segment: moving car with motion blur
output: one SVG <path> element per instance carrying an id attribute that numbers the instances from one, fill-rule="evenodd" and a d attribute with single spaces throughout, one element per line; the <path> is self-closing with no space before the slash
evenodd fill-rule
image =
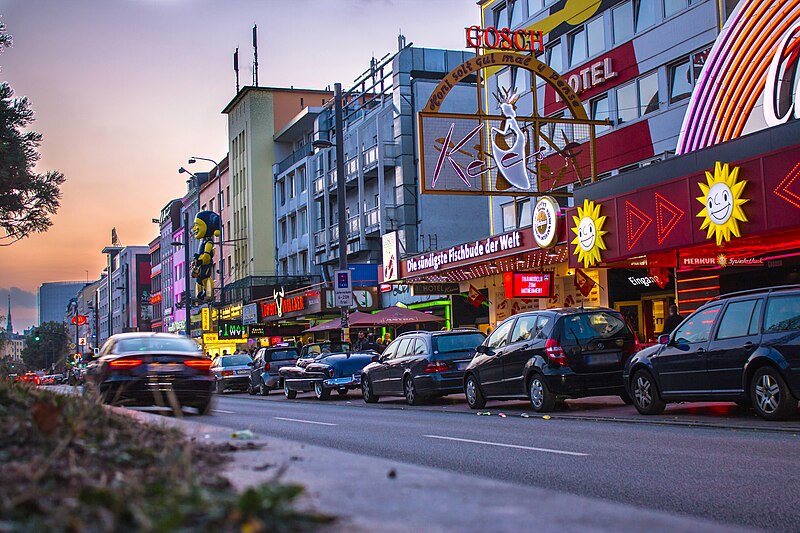
<path id="1" fill-rule="evenodd" d="M 527 398 L 536 412 L 552 411 L 558 399 L 606 395 L 618 395 L 627 403 L 631 403 L 623 385 L 622 372 L 627 361 L 639 348 L 635 335 L 619 312 L 610 308 L 595 307 L 591 308 L 562 308 L 528 312 L 513 316 L 502 322 L 476 350 L 475 356 L 465 371 L 464 390 L 469 406 L 474 409 L 483 408 L 487 399 L 509 400 Z"/>
<path id="2" fill-rule="evenodd" d="M 251 366 L 250 382 L 248 389 L 248 393 L 252 395 L 257 393 L 263 396 L 268 395 L 271 390 L 274 390 L 282 387 L 281 379 L 279 369 L 285 366 L 295 366 L 299 352 L 298 348 L 293 346 L 276 346 L 274 347 L 262 347 L 256 353 Z"/>
<path id="3" fill-rule="evenodd" d="M 211 367 L 211 371 L 215 380 L 215 389 L 218 394 L 223 394 L 226 390 L 248 391 L 250 386 L 252 359 L 248 354 L 234 354 L 230 355 L 222 355 L 215 358 Z"/>
<path id="4" fill-rule="evenodd" d="M 323 354 L 317 359 L 308 363 L 304 367 L 296 366 L 286 366 L 280 369 L 280 373 L 283 383 L 285 396 L 289 399 L 294 399 L 298 392 L 314 391 L 315 397 L 320 400 L 328 399 L 332 390 L 336 390 L 339 395 L 346 395 L 349 390 L 360 388 L 362 370 L 365 366 L 378 358 L 377 353 L 372 352 L 360 353 L 342 352 L 344 353 Z"/>
<path id="5" fill-rule="evenodd" d="M 210 372 L 212 361 L 204 356 L 196 342 L 174 334 L 134 332 L 114 335 L 107 340 L 100 352 L 87 366 L 86 381 L 87 387 L 96 390 L 105 402 L 117 405 L 158 406 L 174 408 L 187 406 L 197 408 L 202 415 L 211 411 L 214 378 Z"/>
<path id="6" fill-rule="evenodd" d="M 363 400 L 368 403 L 376 403 L 380 396 L 404 396 L 408 405 L 417 405 L 429 398 L 462 393 L 464 371 L 472 359 L 475 349 L 485 340 L 485 335 L 476 329 L 456 329 L 449 331 L 417 331 L 404 333 L 388 345 L 377 361 L 364 368 L 361 383 Z"/>

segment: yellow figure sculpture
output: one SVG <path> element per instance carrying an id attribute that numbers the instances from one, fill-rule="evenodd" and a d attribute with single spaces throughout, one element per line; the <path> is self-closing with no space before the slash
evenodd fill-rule
<path id="1" fill-rule="evenodd" d="M 212 211 L 201 211 L 196 216 L 192 229 L 192 233 L 196 239 L 200 240 L 200 245 L 193 261 L 191 275 L 196 281 L 196 298 L 200 301 L 208 301 L 213 300 L 213 294 L 214 284 L 213 277 L 214 237 L 220 237 L 220 216 Z"/>

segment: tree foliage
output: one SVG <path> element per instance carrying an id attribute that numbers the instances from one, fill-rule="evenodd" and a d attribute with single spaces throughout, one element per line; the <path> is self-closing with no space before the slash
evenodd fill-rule
<path id="1" fill-rule="evenodd" d="M 40 326 L 33 329 L 27 338 L 21 356 L 27 368 L 44 369 L 52 366 L 61 367 L 68 353 L 69 336 L 66 325 L 62 322 L 43 322 Z"/>
<path id="2" fill-rule="evenodd" d="M 61 186 L 66 178 L 59 171 L 49 171 L 43 174 L 34 172 L 33 168 L 40 158 L 37 150 L 42 140 L 42 134 L 26 130 L 34 120 L 34 113 L 27 98 L 14 98 L 14 90 L 4 81 L 0 86 L 0 246 L 8 246 L 33 233 L 46 231 L 52 224 L 50 216 L 56 213 L 61 200 Z M 0 52 L 12 44 L 11 37 L 6 31 L 5 23 L 0 22 Z"/>

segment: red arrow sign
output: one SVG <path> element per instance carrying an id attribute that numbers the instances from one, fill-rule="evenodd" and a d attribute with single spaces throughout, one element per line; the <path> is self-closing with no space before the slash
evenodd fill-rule
<path id="1" fill-rule="evenodd" d="M 684 211 L 658 193 L 655 193 L 656 223 L 658 241 L 659 245 L 663 243 L 675 227 L 685 213 Z"/>
<path id="2" fill-rule="evenodd" d="M 800 177 L 800 163 L 798 163 L 779 184 L 774 191 L 777 196 L 785 200 L 794 206 L 800 209 L 800 195 L 797 193 L 788 189 L 794 184 L 796 178 Z"/>
<path id="3" fill-rule="evenodd" d="M 647 215 L 628 201 L 626 201 L 626 220 L 627 242 L 629 251 L 634 247 L 652 222 L 652 218 Z"/>

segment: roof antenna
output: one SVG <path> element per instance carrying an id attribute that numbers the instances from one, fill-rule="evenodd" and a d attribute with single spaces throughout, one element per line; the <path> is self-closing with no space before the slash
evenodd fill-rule
<path id="1" fill-rule="evenodd" d="M 254 24 L 252 32 L 252 42 L 254 50 L 253 78 L 253 83 L 255 87 L 258 87 L 258 63 L 257 40 L 257 26 L 258 25 Z"/>
<path id="2" fill-rule="evenodd" d="M 240 88 L 239 79 L 239 75 L 238 54 L 239 50 L 238 46 L 237 46 L 233 56 L 233 67 L 235 72 L 236 88 L 236 93 L 238 94 Z"/>

